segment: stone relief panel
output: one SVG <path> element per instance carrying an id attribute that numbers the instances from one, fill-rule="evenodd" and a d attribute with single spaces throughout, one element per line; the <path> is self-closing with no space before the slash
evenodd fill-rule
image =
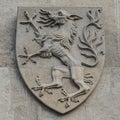
<path id="1" fill-rule="evenodd" d="M 19 7 L 18 10 L 17 28 L 16 43 L 16 54 L 18 66 L 21 75 L 26 84 L 32 93 L 43 103 L 52 109 L 62 114 L 66 113 L 72 110 L 85 101 L 90 94 L 91 94 L 98 82 L 103 69 L 105 56 L 105 48 L 104 31 L 102 21 L 103 21 L 102 12 L 102 8 L 93 7 L 85 8 L 84 7 L 80 8 L 53 8 L 23 7 Z"/>

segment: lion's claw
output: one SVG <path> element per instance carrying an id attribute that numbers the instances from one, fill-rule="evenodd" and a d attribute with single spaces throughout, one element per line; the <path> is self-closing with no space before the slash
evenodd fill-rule
<path id="1" fill-rule="evenodd" d="M 60 103 L 67 102 L 65 104 L 65 108 L 68 108 L 71 104 L 71 102 L 78 103 L 79 101 L 76 96 L 75 98 L 73 95 L 69 94 L 63 89 L 62 89 L 61 93 L 66 97 L 59 98 L 58 101 L 62 102 Z"/>
<path id="2" fill-rule="evenodd" d="M 40 91 L 39 95 L 41 98 L 44 94 L 44 92 L 45 92 L 49 94 L 53 94 L 51 90 L 46 87 L 41 85 L 42 86 L 30 88 L 35 91 Z"/>
<path id="3" fill-rule="evenodd" d="M 26 58 L 26 60 L 21 64 L 24 65 L 29 61 L 30 61 L 35 64 L 38 63 L 32 59 L 30 55 L 28 55 L 28 52 L 26 48 L 24 46 L 23 52 L 24 50 L 25 55 L 19 55 L 18 57 L 22 58 Z"/>

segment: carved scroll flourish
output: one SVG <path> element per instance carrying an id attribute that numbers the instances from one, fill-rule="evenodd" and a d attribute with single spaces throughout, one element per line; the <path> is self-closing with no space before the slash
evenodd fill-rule
<path id="1" fill-rule="evenodd" d="M 94 37 L 91 38 L 90 32 L 91 31 L 87 28 L 94 27 L 99 30 L 103 28 L 103 26 L 104 25 L 100 24 L 100 16 L 101 10 L 99 10 L 95 11 L 95 15 L 94 16 L 91 10 L 89 10 L 87 14 L 88 19 L 89 17 L 90 23 L 83 28 L 83 38 L 82 40 L 79 36 L 79 40 L 81 44 L 78 45 L 78 47 L 79 47 L 81 51 L 81 55 L 89 59 L 94 59 L 94 63 L 92 64 L 86 63 L 84 62 L 80 63 L 84 66 L 89 67 L 95 67 L 99 62 L 97 52 L 97 47 L 98 47 L 103 43 L 102 39 L 103 41 L 103 36 L 101 36 L 99 43 L 98 40 L 98 36 L 96 31 L 95 30 L 94 34 L 95 32 Z"/>

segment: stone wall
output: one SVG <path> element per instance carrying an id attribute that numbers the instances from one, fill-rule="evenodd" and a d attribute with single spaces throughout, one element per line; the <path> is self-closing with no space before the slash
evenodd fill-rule
<path id="1" fill-rule="evenodd" d="M 119 10 L 120 0 L 0 0 L 0 120 L 120 120 L 120 102 L 119 104 L 120 96 L 120 39 L 119 35 L 120 31 L 120 15 Z M 67 6 L 102 6 L 103 8 L 105 21 L 104 21 L 106 49 L 106 57 L 104 70 L 100 81 L 97 87 L 91 96 L 87 100 L 86 102 L 76 109 L 68 114 L 64 115 L 60 115 L 46 107 L 35 98 L 27 88 L 24 83 L 20 77 L 18 72 L 16 68 L 15 47 L 16 24 L 17 10 L 17 6 L 42 6 L 46 7 Z"/>

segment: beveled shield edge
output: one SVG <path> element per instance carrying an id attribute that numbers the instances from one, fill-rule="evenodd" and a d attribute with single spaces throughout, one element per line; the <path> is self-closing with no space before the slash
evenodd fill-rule
<path id="1" fill-rule="evenodd" d="M 90 94 L 91 96 L 91 94 L 96 87 L 101 77 L 102 71 L 101 74 L 100 73 L 99 78 L 93 88 L 86 97 L 79 105 L 74 108 L 74 109 L 83 103 L 89 96 Z M 27 86 L 34 95 L 35 96 L 36 96 L 38 100 L 40 100 L 38 96 L 33 93 L 35 92 L 31 91 L 31 87 L 30 89 L 29 87 L 25 80 L 24 80 L 24 76 L 22 76 L 21 71 L 19 68 L 20 68 L 18 63 L 18 57 L 17 59 L 17 63 L 18 65 L 17 65 L 20 73 L 24 81 Z M 53 110 L 58 112 L 62 114 L 64 114 L 70 112 L 72 110 L 70 110 L 66 112 L 58 111 L 54 109 L 50 106 L 48 107 L 52 109 L 53 109 Z M 42 101 L 40 101 L 44 103 L 43 104 L 47 105 Z M 17 56 L 17 51 L 16 53 L 16 58 Z M 17 37 L 17 33 L 16 31 L 16 35 Z M 17 44 L 17 40 L 16 38 L 16 42 Z M 102 69 L 104 68 L 102 67 L 101 67 Z M 18 22 L 17 25 L 18 26 Z M 18 27 L 16 28 L 18 29 Z M 92 6 L 92 8 L 93 8 L 93 7 Z M 97 8 L 98 8 L 98 7 L 97 6 Z M 104 47 L 105 47 L 105 46 L 104 45 Z M 17 47 L 16 48 L 17 50 Z M 104 59 L 105 59 L 105 58 L 104 57 Z M 105 60 L 104 61 L 105 63 Z M 104 66 L 104 65 L 103 64 L 103 66 Z"/>

